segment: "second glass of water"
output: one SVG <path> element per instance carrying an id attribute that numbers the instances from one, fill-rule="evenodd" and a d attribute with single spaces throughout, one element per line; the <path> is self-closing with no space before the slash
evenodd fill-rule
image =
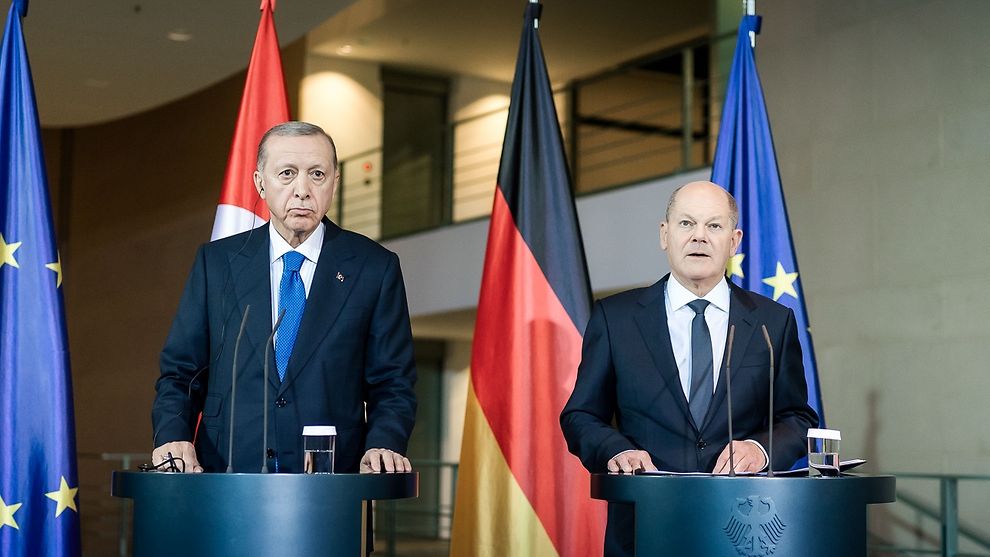
<path id="1" fill-rule="evenodd" d="M 821 429 L 809 429 L 807 439 L 809 472 L 809 476 L 838 476 L 840 472 L 840 457 L 839 453 L 841 437 L 839 430 Z"/>
<path id="2" fill-rule="evenodd" d="M 334 474 L 334 459 L 336 430 L 335 426 L 317 426 L 303 426 L 304 472 L 308 474 Z"/>

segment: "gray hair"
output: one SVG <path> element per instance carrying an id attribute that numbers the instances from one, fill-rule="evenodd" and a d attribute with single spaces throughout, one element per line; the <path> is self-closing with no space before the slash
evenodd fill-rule
<path id="1" fill-rule="evenodd" d="M 738 205 L 735 199 L 728 190 L 720 187 L 726 196 L 730 211 L 730 217 L 734 228 L 738 225 L 739 219 L 739 212 Z M 665 215 L 665 221 L 669 222 L 672 209 L 678 193 L 689 184 L 685 184 L 678 187 L 672 192 L 667 205 Z"/>
<path id="2" fill-rule="evenodd" d="M 337 156 L 335 144 L 332 138 L 319 126 L 307 122 L 295 121 L 290 121 L 273 126 L 262 137 L 258 147 L 257 156 L 257 170 L 262 171 L 265 163 L 267 154 L 266 149 L 266 144 L 271 137 L 288 137 L 321 136 L 327 139 L 331 148 L 332 162 L 332 166 L 335 172 L 337 169 Z"/>

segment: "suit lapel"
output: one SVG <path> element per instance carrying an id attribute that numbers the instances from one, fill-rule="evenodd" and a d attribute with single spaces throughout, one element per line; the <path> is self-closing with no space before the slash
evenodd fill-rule
<path id="1" fill-rule="evenodd" d="M 259 355 L 263 354 L 265 343 L 271 332 L 271 303 L 269 246 L 269 232 L 267 225 L 254 230 L 242 249 L 231 252 L 228 257 L 235 295 L 238 302 L 238 319 L 225 321 L 236 329 L 226 334 L 227 339 L 236 339 L 240 318 L 248 305 L 252 308 L 245 329 L 245 337 L 255 348 Z M 233 350 L 235 345 L 231 344 L 229 349 Z"/>
<path id="2" fill-rule="evenodd" d="M 358 255 L 342 233 L 341 228 L 324 218 L 326 229 L 319 259 L 296 339 L 286 372 L 286 377 L 277 390 L 281 394 L 306 366 L 317 348 L 330 331 L 357 281 L 363 258 Z"/>
<path id="3" fill-rule="evenodd" d="M 738 376 L 737 372 L 749 346 L 751 339 L 757 328 L 757 324 L 753 314 L 756 306 L 747 291 L 728 281 L 731 295 L 728 325 L 728 331 L 735 327 L 730 364 L 730 373 L 734 376 Z M 729 356 L 728 345 L 723 353 L 722 367 L 714 395 L 705 419 L 703 429 L 711 422 L 717 412 L 722 412 L 722 406 L 725 402 L 728 387 L 726 386 L 727 376 L 725 369 L 725 359 Z M 725 342 L 728 344 L 728 333 Z"/>
<path id="4" fill-rule="evenodd" d="M 665 300 L 665 287 L 669 274 L 648 289 L 639 300 L 640 307 L 635 316 L 635 320 L 657 369 L 677 403 L 686 420 L 692 423 L 688 402 L 683 392 L 679 373 L 671 344 L 669 330 L 667 322 Z"/>

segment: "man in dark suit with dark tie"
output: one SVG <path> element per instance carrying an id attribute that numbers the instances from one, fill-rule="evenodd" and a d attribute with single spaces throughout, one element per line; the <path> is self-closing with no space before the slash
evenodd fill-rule
<path id="1" fill-rule="evenodd" d="M 334 425 L 337 430 L 335 469 L 341 472 L 402 472 L 412 470 L 404 455 L 414 422 L 416 405 L 413 389 L 416 376 L 407 303 L 397 256 L 368 238 L 342 229 L 325 218 L 340 178 L 333 141 L 319 126 L 291 121 L 268 130 L 259 146 L 255 186 L 272 213 L 269 225 L 200 246 L 160 360 L 161 372 L 152 413 L 154 440 L 153 463 L 161 463 L 169 453 L 184 460 L 186 472 L 224 471 L 230 463 L 234 471 L 259 472 L 264 464 L 274 472 L 299 472 L 303 469 L 302 428 L 306 425 Z M 265 395 L 268 402 L 267 445 L 264 441 L 263 415 Z M 236 396 L 231 386 L 236 351 Z M 281 316 L 266 362 L 266 348 Z M 243 317 L 245 330 L 236 348 Z"/>
<path id="2" fill-rule="evenodd" d="M 731 359 L 735 468 L 737 472 L 757 472 L 767 468 L 767 431 L 769 424 L 769 350 L 760 327 L 766 326 L 774 352 L 774 469 L 787 469 L 804 453 L 806 430 L 818 424 L 817 414 L 807 403 L 807 389 L 794 316 L 791 309 L 729 283 L 725 277 L 726 262 L 737 250 L 742 237 L 735 200 L 725 190 L 709 182 L 693 182 L 673 191 L 660 231 L 661 247 L 666 251 L 672 272 L 651 286 L 627 291 L 596 302 L 584 338 L 583 354 L 574 390 L 560 418 L 567 445 L 590 472 L 632 473 L 637 470 L 728 473 L 729 465 L 727 410 L 724 362 L 729 327 L 735 328 Z M 605 546 L 606 557 L 633 555 L 634 513 L 630 505 L 610 504 Z"/>

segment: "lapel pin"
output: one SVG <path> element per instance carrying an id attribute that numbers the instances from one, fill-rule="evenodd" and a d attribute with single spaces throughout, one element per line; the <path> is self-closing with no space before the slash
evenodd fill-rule
<path id="1" fill-rule="evenodd" d="M 341 283 L 343 283 L 345 278 L 340 272 L 337 272 L 336 277 Z"/>

